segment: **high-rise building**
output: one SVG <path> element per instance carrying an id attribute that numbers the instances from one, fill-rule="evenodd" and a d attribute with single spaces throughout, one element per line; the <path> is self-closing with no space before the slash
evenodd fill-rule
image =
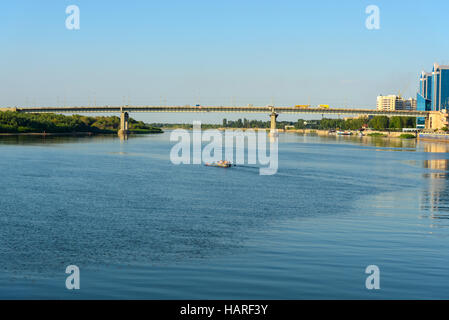
<path id="1" fill-rule="evenodd" d="M 419 91 L 417 95 L 417 110 L 424 111 L 440 111 L 445 109 L 449 109 L 449 66 L 435 63 L 432 72 L 428 73 L 423 71 L 420 77 L 420 82 Z M 417 119 L 417 128 L 424 128 L 425 124 L 425 118 L 419 117 Z"/>
<path id="2" fill-rule="evenodd" d="M 408 98 L 410 99 L 404 100 L 404 101 L 403 107 L 404 106 L 403 110 L 411 111 L 416 110 L 417 110 L 417 100 L 412 98 Z"/>
<path id="3" fill-rule="evenodd" d="M 402 99 L 398 96 L 394 95 L 390 95 L 386 96 L 381 95 L 377 97 L 377 108 L 378 110 L 389 111 L 393 111 L 398 109 L 396 108 L 402 108 L 403 103 Z"/>
<path id="4" fill-rule="evenodd" d="M 420 88 L 419 93 L 423 98 L 431 100 L 432 92 L 432 73 L 427 73 L 423 71 L 420 77 Z"/>
<path id="5" fill-rule="evenodd" d="M 419 91 L 417 95 L 417 109 L 424 111 L 439 111 L 445 109 L 449 109 L 449 66 L 435 63 L 431 73 L 421 72 Z"/>
<path id="6" fill-rule="evenodd" d="M 380 110 L 385 111 L 408 110 L 416 110 L 417 104 L 417 103 L 416 99 L 411 98 L 406 100 L 404 99 L 400 96 L 395 95 L 391 95 L 385 96 L 381 95 L 377 97 L 377 109 Z"/>
<path id="7" fill-rule="evenodd" d="M 437 111 L 449 108 L 449 66 L 443 66 L 436 64 L 434 64 L 432 75 L 433 75 L 432 88 L 432 109 Z"/>

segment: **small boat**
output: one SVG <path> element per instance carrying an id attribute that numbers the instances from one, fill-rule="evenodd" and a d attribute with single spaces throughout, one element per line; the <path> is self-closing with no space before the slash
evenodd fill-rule
<path id="1" fill-rule="evenodd" d="M 352 135 L 352 132 L 348 131 L 337 131 L 337 135 Z"/>
<path id="2" fill-rule="evenodd" d="M 220 160 L 220 161 L 212 163 L 205 163 L 206 166 L 217 167 L 228 168 L 232 166 L 231 162 L 224 160 Z"/>

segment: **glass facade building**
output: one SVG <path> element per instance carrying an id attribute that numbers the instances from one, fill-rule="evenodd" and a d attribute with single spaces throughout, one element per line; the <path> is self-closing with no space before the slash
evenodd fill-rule
<path id="1" fill-rule="evenodd" d="M 431 110 L 427 111 L 439 111 L 445 109 L 449 109 L 449 66 L 439 65 L 435 63 L 431 73 L 422 72 L 420 79 L 419 92 L 417 97 L 418 105 L 418 110 L 428 110 L 427 101 L 423 101 L 423 99 L 431 101 Z"/>
<path id="2" fill-rule="evenodd" d="M 441 65 L 435 63 L 431 73 L 423 72 L 420 77 L 419 91 L 417 95 L 417 110 L 424 111 L 440 111 L 445 109 L 449 109 L 449 66 Z M 425 124 L 425 118 L 417 118 L 417 128 L 423 128 Z"/>
<path id="3" fill-rule="evenodd" d="M 419 93 L 417 95 L 417 110 L 422 111 L 431 111 L 432 109 L 432 101 L 429 99 L 427 99 L 424 97 Z M 417 128 L 425 128 L 425 117 L 418 117 L 417 120 Z"/>
<path id="4" fill-rule="evenodd" d="M 433 76 L 432 93 L 433 93 L 432 100 L 432 106 L 434 110 L 438 111 L 444 109 L 448 109 L 449 105 L 449 66 L 440 66 L 435 64 L 433 72 Z"/>
<path id="5" fill-rule="evenodd" d="M 432 73 L 430 73 L 422 72 L 420 79 L 420 88 L 419 93 L 423 98 L 431 100 L 432 92 L 432 82 L 433 78 L 432 77 Z"/>

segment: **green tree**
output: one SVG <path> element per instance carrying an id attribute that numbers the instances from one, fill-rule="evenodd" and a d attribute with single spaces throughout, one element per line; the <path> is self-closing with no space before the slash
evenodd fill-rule
<path id="1" fill-rule="evenodd" d="M 384 130 L 388 128 L 389 128 L 389 118 L 386 116 L 374 116 L 369 122 L 369 126 L 372 128 L 376 130 Z"/>
<path id="2" fill-rule="evenodd" d="M 403 120 L 401 118 L 403 117 L 400 117 L 394 116 L 390 118 L 389 124 L 389 128 L 392 129 L 401 129 L 403 126 Z"/>
<path id="3" fill-rule="evenodd" d="M 298 120 L 295 125 L 295 128 L 298 129 L 305 129 L 306 125 L 305 124 L 305 120 L 301 119 L 298 119 Z"/>

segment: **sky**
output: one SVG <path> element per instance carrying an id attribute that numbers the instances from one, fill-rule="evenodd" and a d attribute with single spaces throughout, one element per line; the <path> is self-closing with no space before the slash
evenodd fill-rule
<path id="1" fill-rule="evenodd" d="M 267 105 L 326 104 L 345 107 L 375 107 L 377 94 L 401 94 L 406 97 L 416 96 L 419 75 L 422 70 L 431 71 L 433 63 L 449 64 L 449 0 L 422 1 L 382 0 L 358 1 L 354 0 L 274 1 L 233 0 L 223 1 L 183 0 L 159 1 L 41 0 L 1 1 L 0 8 L 0 107 L 83 105 L 249 105 Z M 191 120 L 199 115 L 159 114 L 142 114 L 134 118 L 153 122 L 166 121 L 175 122 Z M 368 14 L 364 11 L 371 4 L 380 8 L 380 30 L 368 30 L 365 25 Z M 66 8 L 76 4 L 80 10 L 80 30 L 66 29 Z M 238 114 L 227 118 L 243 117 Z"/>

